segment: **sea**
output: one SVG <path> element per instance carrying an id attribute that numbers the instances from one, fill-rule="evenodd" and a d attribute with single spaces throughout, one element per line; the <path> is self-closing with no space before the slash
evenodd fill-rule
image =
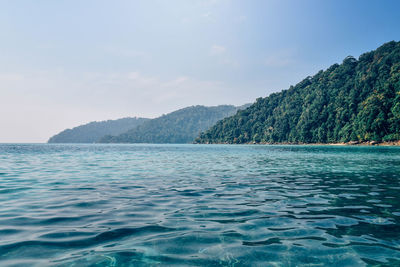
<path id="1" fill-rule="evenodd" d="M 0 144 L 0 266 L 400 266 L 400 147 L 288 145 L 101 144 Z"/>

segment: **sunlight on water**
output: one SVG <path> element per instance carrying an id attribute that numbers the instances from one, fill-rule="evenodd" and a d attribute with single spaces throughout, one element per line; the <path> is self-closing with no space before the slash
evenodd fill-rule
<path id="1" fill-rule="evenodd" d="M 400 147 L 274 146 L 192 145 L 20 145 L 2 144 L 0 150 L 0 265 L 117 266 L 186 265 L 211 266 L 309 266 L 334 265 L 339 266 L 400 265 Z"/>

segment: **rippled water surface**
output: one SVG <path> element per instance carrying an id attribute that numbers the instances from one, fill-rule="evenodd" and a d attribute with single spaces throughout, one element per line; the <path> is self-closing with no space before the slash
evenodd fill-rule
<path id="1" fill-rule="evenodd" d="M 193 145 L 106 145 L 2 144 L 0 150 L 0 265 L 33 266 L 163 266 L 167 265 L 226 266 L 400 266 L 400 147 L 277 146 Z"/>

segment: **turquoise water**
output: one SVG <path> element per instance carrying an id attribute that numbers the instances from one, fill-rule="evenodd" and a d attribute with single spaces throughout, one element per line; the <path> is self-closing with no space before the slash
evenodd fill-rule
<path id="1" fill-rule="evenodd" d="M 228 266 L 400 266 L 400 147 L 277 146 L 245 145 L 66 145 L 44 144 L 2 144 L 0 150 L 0 265 L 32 266 L 163 266 L 167 265 Z"/>

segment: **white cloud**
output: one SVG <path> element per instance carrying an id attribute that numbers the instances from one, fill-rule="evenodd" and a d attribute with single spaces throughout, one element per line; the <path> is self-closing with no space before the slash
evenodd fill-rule
<path id="1" fill-rule="evenodd" d="M 212 44 L 211 50 L 211 54 L 214 55 L 218 55 L 222 54 L 226 52 L 226 47 L 219 45 L 214 44 L 213 46 Z"/>
<path id="2" fill-rule="evenodd" d="M 240 66 L 239 62 L 235 60 L 230 58 L 226 58 L 226 59 L 219 60 L 221 61 L 219 63 L 223 65 L 232 66 L 230 67 L 236 68 L 240 67 Z"/>
<path id="3" fill-rule="evenodd" d="M 147 56 L 147 55 L 144 51 L 140 51 L 131 49 L 127 49 L 122 47 L 106 46 L 102 47 L 102 49 L 104 52 L 113 56 L 123 57 L 136 58 L 142 58 Z"/>
<path id="4" fill-rule="evenodd" d="M 239 62 L 235 59 L 230 56 L 228 52 L 227 54 L 227 48 L 224 46 L 215 44 L 211 46 L 211 50 L 210 54 L 214 57 L 215 57 L 218 64 L 223 65 L 224 65 L 236 68 L 240 66 Z"/>
<path id="5" fill-rule="evenodd" d="M 209 18 L 211 16 L 211 12 L 207 12 L 203 14 L 202 13 L 202 17 Z"/>
<path id="6" fill-rule="evenodd" d="M 238 18 L 238 22 L 243 22 L 247 20 L 247 17 L 244 15 L 240 15 Z"/>

